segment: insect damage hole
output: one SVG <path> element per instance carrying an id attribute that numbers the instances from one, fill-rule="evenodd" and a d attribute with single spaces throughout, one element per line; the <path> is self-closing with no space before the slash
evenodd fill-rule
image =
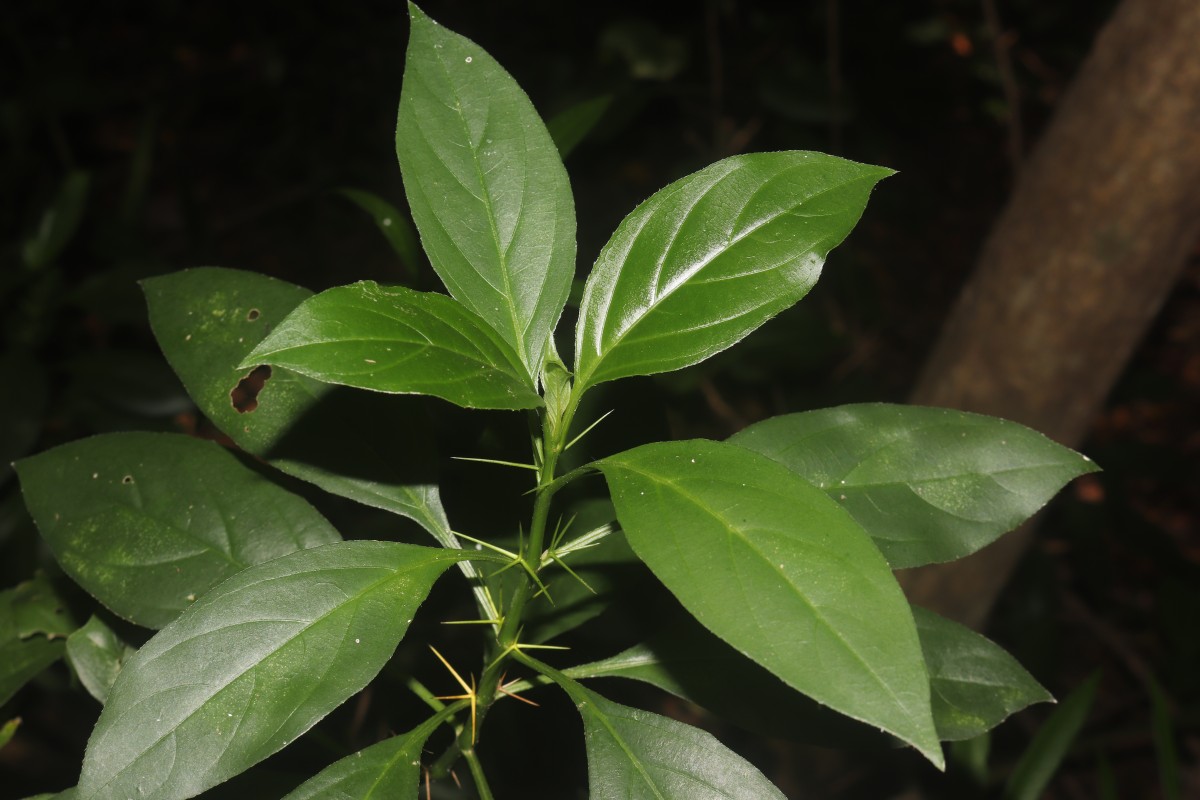
<path id="1" fill-rule="evenodd" d="M 255 308 L 250 308 L 246 316 L 246 320 L 252 322 L 258 319 L 261 313 L 259 309 Z"/>
<path id="2" fill-rule="evenodd" d="M 272 370 L 269 365 L 259 365 L 239 381 L 230 393 L 231 404 L 236 411 L 241 414 L 252 412 L 258 407 L 258 396 L 271 376 Z"/>

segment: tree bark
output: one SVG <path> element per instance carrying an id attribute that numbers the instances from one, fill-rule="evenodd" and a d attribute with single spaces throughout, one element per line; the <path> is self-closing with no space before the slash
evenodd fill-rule
<path id="1" fill-rule="evenodd" d="M 1005 417 L 1026 424 L 1069 446 L 1078 446 L 1111 388 L 1178 277 L 1200 234 L 1200 3 L 1195 0 L 1124 0 L 1099 35 L 1017 182 L 1013 194 L 986 241 L 977 264 L 928 359 L 911 397 L 913 403 L 957 408 Z M 965 560 L 903 572 L 901 581 L 912 600 L 979 628 L 1032 535 L 1028 526 Z"/>

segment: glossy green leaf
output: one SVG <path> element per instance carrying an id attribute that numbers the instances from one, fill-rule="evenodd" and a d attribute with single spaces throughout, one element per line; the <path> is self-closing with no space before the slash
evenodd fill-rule
<path id="1" fill-rule="evenodd" d="M 817 281 L 827 254 L 846 237 L 862 213 L 872 187 L 892 171 L 810 152 L 781 152 L 736 156 L 716 163 L 661 190 L 627 216 L 602 251 L 587 281 L 576 332 L 576 374 L 583 387 L 626 376 L 666 372 L 695 364 L 736 343 L 773 316 L 800 300 Z"/>
<path id="2" fill-rule="evenodd" d="M 63 656 L 65 637 L 74 627 L 64 605 L 47 580 L 41 576 L 0 593 L 0 705 L 4 704 L 26 683 Z"/>
<path id="3" fill-rule="evenodd" d="M 1082 729 L 1093 704 L 1100 681 L 1098 672 L 1068 696 L 1040 728 L 1016 764 L 1005 787 L 1004 800 L 1036 800 L 1041 797 Z"/>
<path id="4" fill-rule="evenodd" d="M 597 464 L 608 480 L 619 521 L 633 550 L 705 627 L 796 689 L 843 714 L 881 728 L 912 744 L 940 768 L 942 756 L 931 716 L 929 686 L 916 630 L 907 602 L 881 554 L 854 520 L 824 493 L 766 457 L 729 444 L 698 440 L 646 445 L 605 459 Z"/>
<path id="5" fill-rule="evenodd" d="M 827 493 L 845 507 L 872 537 L 895 569 L 956 559 L 978 550 L 1027 519 L 1073 478 L 1098 469 L 1085 457 L 1024 426 L 996 418 L 953 410 L 888 404 L 860 404 L 780 416 L 753 425 L 728 440 L 780 462 Z"/>
<path id="6" fill-rule="evenodd" d="M 372 216 L 376 224 L 398 258 L 410 279 L 414 279 L 419 275 L 420 251 L 416 232 L 408 218 L 389 202 L 373 193 L 361 190 L 347 188 L 339 190 L 341 194 Z"/>
<path id="7" fill-rule="evenodd" d="M 388 393 L 415 393 L 433 395 L 465 407 L 497 409 L 519 409 L 540 406 L 540 397 L 509 346 L 462 304 L 445 295 L 418 292 L 401 287 L 384 288 L 370 280 L 328 290 L 302 302 L 242 361 L 242 370 L 261 364 L 280 366 L 321 381 Z"/>
<path id="8" fill-rule="evenodd" d="M 573 104 L 547 121 L 547 129 L 561 156 L 564 160 L 592 130 L 604 116 L 612 101 L 611 95 L 603 95 Z"/>
<path id="9" fill-rule="evenodd" d="M 63 445 L 19 462 L 17 467 L 27 506 L 64 571 L 117 615 L 149 628 L 162 628 L 210 588 L 248 566 L 302 549 L 337 541 L 341 537 L 309 503 L 275 485 L 240 463 L 233 455 L 215 443 L 176 434 L 131 432 L 101 435 Z"/>
<path id="10" fill-rule="evenodd" d="M 141 796 L 165 800 L 190 797 L 237 774 L 287 745 L 371 680 L 390 657 L 435 580 L 465 553 L 384 542 L 352 541 L 301 551 L 242 571 L 204 596 L 142 647 L 120 672 L 88 745 L 78 789 L 80 800 L 120 800 Z"/>
<path id="11" fill-rule="evenodd" d="M 989 640 L 965 627 L 924 609 L 914 607 L 913 612 L 925 657 L 931 683 L 933 714 L 940 740 L 962 740 L 974 738 L 996 726 L 1010 715 L 1034 703 L 1053 702 L 1053 698 L 1011 655 Z"/>
<path id="12" fill-rule="evenodd" d="M 422 753 L 426 741 L 449 714 L 440 712 L 409 732 L 385 740 L 337 761 L 287 795 L 282 800 L 387 800 L 416 797 L 420 778 Z"/>
<path id="13" fill-rule="evenodd" d="M 753 766 L 705 731 L 663 716 L 618 704 L 586 689 L 562 673 L 541 665 L 542 671 L 560 685 L 575 703 L 583 720 L 588 762 L 590 800 L 624 800 L 646 798 L 661 800 L 763 800 L 767 798 L 784 798 L 783 794 Z"/>
<path id="14" fill-rule="evenodd" d="M 266 460 L 283 471 L 333 493 L 414 519 L 445 545 L 449 529 L 431 473 L 421 467 L 431 461 L 427 427 L 421 415 L 392 398 L 332 387 L 280 368 L 266 375 L 237 367 L 261 340 L 312 292 L 256 273 L 201 267 L 143 281 L 152 328 L 167 359 L 204 415 L 243 449 Z"/>
<path id="15" fill-rule="evenodd" d="M 92 616 L 86 624 L 68 636 L 66 642 L 66 656 L 84 688 L 103 705 L 106 701 L 109 690 L 124 665 L 137 650 L 121 640 L 114 631 L 96 616 Z"/>
<path id="16" fill-rule="evenodd" d="M 527 96 L 508 73 L 478 45 L 440 26 L 410 4 L 412 24 L 396 133 L 397 152 L 410 208 L 430 262 L 453 296 L 485 321 L 518 353 L 531 380 L 538 376 L 552 330 L 563 308 L 574 272 L 575 246 L 574 204 L 567 175 L 553 141 Z"/>
<path id="17" fill-rule="evenodd" d="M 25 242 L 22 251 L 22 256 L 26 266 L 31 269 L 39 269 L 54 260 L 71 241 L 77 230 L 83 215 L 90 183 L 90 174 L 77 170 L 66 177 L 52 205 L 44 211 L 35 234 Z"/>

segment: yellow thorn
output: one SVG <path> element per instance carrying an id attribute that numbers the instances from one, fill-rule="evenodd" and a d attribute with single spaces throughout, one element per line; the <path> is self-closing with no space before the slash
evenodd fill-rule
<path id="1" fill-rule="evenodd" d="M 469 686 L 440 653 L 430 644 L 430 648 L 435 655 L 448 670 L 463 689 L 466 694 L 454 696 L 438 696 L 438 700 L 455 700 L 466 699 L 470 701 L 472 734 L 472 746 L 476 739 L 476 713 L 477 701 L 474 676 L 471 674 L 471 685 Z"/>

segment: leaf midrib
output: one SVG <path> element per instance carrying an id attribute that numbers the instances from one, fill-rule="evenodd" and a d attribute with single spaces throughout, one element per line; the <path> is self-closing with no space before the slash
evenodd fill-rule
<path id="1" fill-rule="evenodd" d="M 866 670 L 873 680 L 895 700 L 896 706 L 908 712 L 908 705 L 900 700 L 894 689 L 883 680 L 871 665 L 864 660 L 862 654 L 848 643 L 836 627 L 829 623 L 825 616 L 792 582 L 789 576 L 778 568 L 771 559 L 766 558 L 760 549 L 743 536 L 712 508 L 668 478 L 663 478 L 640 471 L 624 462 L 623 467 L 642 476 L 652 482 L 657 482 L 670 487 L 718 521 L 726 530 L 730 539 L 738 539 L 784 580 L 786 584 L 794 589 L 794 593 L 821 623 Z M 788 678 L 769 670 L 790 685 L 797 689 Z M 789 499 L 786 495 L 777 494 L 778 498 Z"/>
<path id="2" fill-rule="evenodd" d="M 385 576 L 370 584 L 361 591 L 334 606 L 281 642 L 262 658 L 233 676 L 194 708 L 190 709 L 180 721 L 172 726 L 119 769 L 106 781 L 93 791 L 92 796 L 109 786 L 148 753 L 193 719 L 197 713 L 247 674 L 290 645 L 300 636 L 335 614 L 359 602 L 389 582 L 444 558 L 442 556 L 433 562 L 424 562 L 392 570 Z M 190 635 L 150 658 L 145 664 L 154 663 L 177 648 L 199 637 Z M 284 576 L 269 576 L 237 588 L 242 591 L 271 580 L 283 577 L 295 577 L 306 573 L 291 573 Z M 318 572 L 357 570 L 365 569 L 363 565 L 323 567 Z M 217 633 L 239 625 L 272 620 L 243 620 L 235 624 L 204 632 L 204 634 Z M 154 696 L 162 692 L 155 692 L 149 696 Z M 173 685 L 170 689 L 180 688 Z"/>

